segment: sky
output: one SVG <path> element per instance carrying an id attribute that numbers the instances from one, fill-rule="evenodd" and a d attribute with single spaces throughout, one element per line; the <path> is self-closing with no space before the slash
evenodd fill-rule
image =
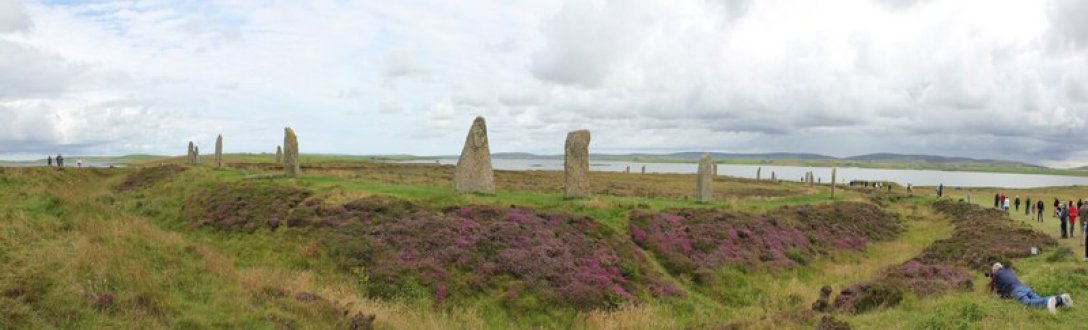
<path id="1" fill-rule="evenodd" d="M 72 155 L 184 154 L 188 140 L 210 150 L 218 133 L 224 136 L 225 152 L 274 152 L 287 125 L 297 131 L 302 153 L 456 155 L 475 116 L 486 117 L 492 152 L 562 153 L 566 132 L 583 128 L 592 131 L 591 153 L 706 151 L 751 153 L 806 152 L 842 157 L 877 152 L 910 153 L 1025 161 L 1052 166 L 1088 165 L 1088 1 L 1062 0 L 1020 1 L 863 1 L 625 0 L 515 1 L 294 1 L 70 1 L 0 0 L 0 159 L 25 159 L 60 153 Z"/>

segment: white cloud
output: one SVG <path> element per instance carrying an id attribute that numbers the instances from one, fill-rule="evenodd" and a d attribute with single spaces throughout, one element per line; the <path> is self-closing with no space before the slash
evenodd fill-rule
<path id="1" fill-rule="evenodd" d="M 266 151 L 278 144 L 283 126 L 292 125 L 303 138 L 304 152 L 455 154 L 474 115 L 487 116 L 494 151 L 559 152 L 566 131 L 588 127 L 594 133 L 594 152 L 709 150 L 745 152 L 795 151 L 845 155 L 874 152 L 928 153 L 1063 163 L 1085 157 L 1069 145 L 1087 132 L 1083 120 L 1088 113 L 1087 6 L 1078 1 L 780 1 L 702 0 L 673 2 L 612 0 L 497 2 L 281 1 L 254 3 L 223 1 L 183 3 L 161 0 L 72 4 L 0 0 L 0 112 L 11 119 L 0 133 L 0 145 L 22 140 L 26 150 L 0 150 L 0 154 L 62 148 L 91 153 L 179 153 L 189 139 L 206 145 L 223 132 L 229 150 Z"/>

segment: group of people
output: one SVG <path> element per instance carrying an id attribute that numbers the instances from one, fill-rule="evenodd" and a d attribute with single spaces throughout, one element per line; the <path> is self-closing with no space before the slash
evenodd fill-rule
<path id="1" fill-rule="evenodd" d="M 63 155 L 59 154 L 55 158 L 52 156 L 47 156 L 47 166 L 52 167 L 55 163 L 58 168 L 64 168 L 64 159 Z M 83 163 L 83 159 L 77 159 L 77 167 L 82 168 Z"/>
<path id="2" fill-rule="evenodd" d="M 1061 233 L 1061 238 L 1075 237 L 1077 219 L 1081 218 L 1081 231 L 1082 235 L 1088 232 L 1088 223 L 1084 220 L 1088 220 L 1088 207 L 1084 206 L 1084 199 L 1079 200 L 1075 203 L 1071 200 L 1065 203 L 1055 198 L 1054 203 L 1054 216 L 1060 221 Z M 1088 247 L 1086 247 L 1086 260 L 1088 260 Z"/>

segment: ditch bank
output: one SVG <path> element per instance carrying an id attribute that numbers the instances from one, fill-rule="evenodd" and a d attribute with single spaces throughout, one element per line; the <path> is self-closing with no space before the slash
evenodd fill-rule
<path id="1" fill-rule="evenodd" d="M 906 291 L 922 297 L 939 295 L 958 290 L 969 290 L 973 287 L 971 271 L 985 271 L 995 261 L 1011 266 L 1012 259 L 1030 256 L 1031 247 L 1046 248 L 1056 246 L 1057 242 L 1051 237 L 1013 221 L 1003 212 L 974 205 L 946 200 L 940 200 L 933 203 L 934 210 L 949 216 L 954 227 L 951 237 L 934 242 L 916 257 L 898 266 L 889 269 L 876 279 L 868 282 L 856 284 L 842 290 L 839 295 L 826 310 L 815 306 L 828 306 L 827 301 L 818 301 L 813 307 L 819 311 L 837 311 L 854 314 L 863 313 L 877 308 L 896 306 Z"/>

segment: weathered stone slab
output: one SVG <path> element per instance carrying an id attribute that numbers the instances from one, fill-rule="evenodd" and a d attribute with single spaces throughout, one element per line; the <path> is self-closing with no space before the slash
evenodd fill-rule
<path id="1" fill-rule="evenodd" d="M 568 133 L 565 144 L 565 160 L 564 164 L 565 174 L 564 196 L 568 198 L 576 198 L 589 196 L 590 188 L 588 176 L 589 168 L 589 153 L 588 149 L 591 138 L 591 133 L 587 130 L 579 130 Z"/>
<path id="2" fill-rule="evenodd" d="M 297 136 L 291 127 L 286 127 L 285 131 L 283 147 L 283 162 L 285 173 L 288 177 L 294 178 L 301 174 L 299 155 L 299 149 Z"/>
<path id="3" fill-rule="evenodd" d="M 494 176 L 489 148 L 486 123 L 483 117 L 476 117 L 467 135 L 464 146 L 454 173 L 454 187 L 457 192 L 494 194 L 495 190 L 494 183 Z"/>
<path id="4" fill-rule="evenodd" d="M 714 173 L 714 164 L 709 154 L 704 154 L 699 161 L 696 177 L 696 187 L 695 200 L 701 202 L 707 202 L 712 200 L 712 185 Z"/>

